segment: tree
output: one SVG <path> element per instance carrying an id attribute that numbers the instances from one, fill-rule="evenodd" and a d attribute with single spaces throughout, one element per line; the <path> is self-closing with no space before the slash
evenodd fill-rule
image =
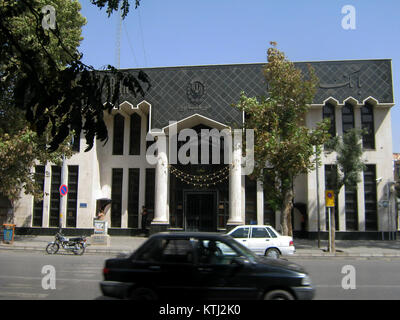
<path id="1" fill-rule="evenodd" d="M 69 143 L 73 135 L 71 131 L 66 140 L 60 143 L 53 152 L 49 152 L 48 143 L 48 137 L 61 125 L 62 121 L 55 120 L 43 127 L 43 134 L 39 135 L 31 128 L 22 109 L 16 108 L 13 103 L 13 96 L 14 84 L 23 76 L 17 71 L 21 69 L 22 60 L 15 59 L 13 61 L 2 61 L 2 70 L 10 69 L 14 66 L 17 72 L 3 79 L 2 85 L 7 89 L 0 92 L 0 160 L 1 164 L 0 171 L 0 193 L 9 199 L 13 211 L 23 189 L 26 194 L 33 194 L 36 200 L 43 198 L 43 192 L 35 181 L 32 169 L 36 163 L 43 163 L 50 162 L 60 165 L 63 155 L 68 157 L 73 154 Z M 16 16 L 8 21 L 10 27 L 13 31 L 14 35 L 20 39 L 19 45 L 25 48 L 29 47 L 41 55 L 40 59 L 45 61 L 44 53 L 51 55 L 55 64 L 60 70 L 65 69 L 70 59 L 68 52 L 74 50 L 78 47 L 81 40 L 81 28 L 87 21 L 79 14 L 80 4 L 76 1 L 53 0 L 52 4 L 57 8 L 57 21 L 65 26 L 59 32 L 64 41 L 67 51 L 62 48 L 55 39 L 51 38 L 46 47 L 46 52 L 40 50 L 42 45 L 36 36 L 35 15 L 25 14 Z M 43 8 L 48 2 L 44 0 L 37 0 L 36 5 Z M 13 212 L 8 218 L 13 220 Z M 43 68 L 52 68 L 47 66 L 43 63 Z"/>
<path id="2" fill-rule="evenodd" d="M 109 66 L 103 71 L 97 71 L 81 62 L 82 55 L 77 50 L 81 38 L 81 27 L 87 22 L 79 13 L 80 3 L 76 0 L 0 0 L 0 78 L 0 160 L 2 164 L 0 168 L 0 192 L 10 200 L 13 208 L 22 190 L 38 199 L 43 195 L 35 181 L 32 167 L 37 163 L 52 162 L 56 164 L 60 163 L 62 155 L 71 156 L 70 142 L 73 135 L 79 135 L 83 129 L 88 146 L 86 151 L 91 149 L 95 138 L 107 142 L 107 130 L 102 117 L 105 110 L 111 111 L 112 106 L 118 104 L 120 85 L 125 85 L 135 97 L 138 93 L 144 96 L 145 90 L 141 84 L 147 84 L 147 91 L 150 87 L 149 80 L 144 72 L 133 74 L 127 74 Z M 125 17 L 129 10 L 129 0 L 90 1 L 101 8 L 107 5 L 107 11 L 109 15 L 120 7 Z M 47 12 L 43 9 L 50 4 L 55 10 L 56 16 L 55 25 L 44 29 L 43 23 L 47 23 Z M 111 86 L 111 78 L 117 81 Z M 136 9 L 140 0 L 136 0 Z"/>
<path id="3" fill-rule="evenodd" d="M 284 54 L 277 49 L 275 43 L 271 43 L 272 47 L 268 48 L 268 62 L 265 67 L 264 72 L 268 85 L 267 93 L 269 97 L 249 98 L 242 92 L 237 108 L 245 112 L 245 128 L 254 129 L 255 141 L 254 155 L 255 163 L 253 177 L 263 182 L 272 209 L 281 210 L 281 226 L 283 235 L 292 235 L 291 213 L 293 206 L 294 193 L 293 188 L 294 179 L 301 174 L 306 173 L 314 168 L 315 146 L 317 146 L 317 152 L 320 152 L 320 146 L 329 138 L 328 129 L 329 125 L 328 121 L 317 123 L 314 129 L 305 126 L 305 117 L 314 97 L 318 80 L 313 70 L 309 65 L 308 72 L 308 79 L 306 79 L 300 70 L 296 68 L 293 63 L 287 60 Z"/>
<path id="4" fill-rule="evenodd" d="M 81 61 L 82 55 L 76 49 L 75 43 L 70 43 L 66 40 L 70 26 L 70 19 L 63 20 L 61 16 L 56 18 L 56 28 L 45 30 L 42 26 L 43 21 L 46 17 L 42 10 L 48 2 L 32 0 L 0 0 L 0 75 L 0 91 L 11 92 L 14 107 L 24 110 L 31 127 L 40 137 L 51 122 L 52 129 L 49 135 L 50 140 L 48 147 L 50 151 L 55 151 L 58 147 L 69 135 L 72 130 L 79 134 L 83 129 L 89 151 L 93 146 L 95 137 L 101 141 L 106 142 L 108 137 L 107 129 L 103 118 L 105 109 L 111 112 L 113 106 L 118 104 L 120 88 L 122 84 L 135 96 L 145 94 L 145 84 L 150 89 L 150 83 L 146 74 L 141 71 L 135 73 L 121 72 L 110 66 L 101 71 L 96 71 L 93 67 L 85 65 Z M 121 4 L 125 16 L 129 10 L 129 0 L 122 0 L 95 1 L 91 2 L 100 7 L 108 5 L 107 11 L 111 14 Z M 73 7 L 72 14 L 79 5 L 78 1 L 51 1 L 55 7 L 68 4 Z M 30 25 L 20 29 L 17 24 L 29 21 Z M 51 50 L 55 43 L 59 47 L 55 50 Z M 116 80 L 114 85 L 111 84 L 111 77 Z M 56 14 L 61 13 L 57 7 Z M 140 2 L 136 1 L 136 8 Z"/>
<path id="5" fill-rule="evenodd" d="M 361 142 L 362 140 L 363 130 L 354 128 L 347 131 L 342 136 L 338 136 L 331 139 L 328 144 L 330 149 L 336 152 L 336 170 L 331 170 L 327 177 L 327 185 L 334 191 L 335 197 L 335 201 L 337 201 L 337 196 L 344 185 L 346 189 L 354 190 L 359 182 L 361 182 L 360 173 L 364 171 L 365 167 L 364 161 L 362 159 L 363 150 Z M 335 215 L 333 210 L 333 215 L 331 212 L 331 223 L 329 226 L 331 236 L 329 244 L 330 251 L 335 252 Z"/>

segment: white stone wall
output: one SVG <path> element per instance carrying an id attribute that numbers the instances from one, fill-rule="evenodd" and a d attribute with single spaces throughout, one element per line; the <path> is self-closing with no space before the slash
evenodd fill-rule
<path id="1" fill-rule="evenodd" d="M 128 174 L 129 168 L 140 168 L 139 209 L 145 202 L 145 169 L 155 167 L 147 163 L 145 155 L 146 151 L 146 130 L 147 114 L 127 103 L 122 106 L 121 110 L 113 110 L 114 115 L 117 111 L 125 117 L 124 148 L 124 154 L 119 156 L 112 155 L 113 133 L 113 115 L 105 114 L 105 121 L 109 131 L 109 139 L 105 146 L 97 140 L 91 151 L 83 152 L 86 147 L 85 138 L 81 137 L 80 152 L 66 161 L 67 165 L 79 165 L 77 228 L 92 228 L 96 207 L 96 200 L 100 198 L 111 198 L 112 168 L 123 168 L 122 220 L 121 227 L 126 229 L 128 225 Z M 376 164 L 376 178 L 383 178 L 377 185 L 377 201 L 386 199 L 386 186 L 389 181 L 393 181 L 391 124 L 390 107 L 378 105 L 374 107 L 375 135 L 376 150 L 366 151 L 363 156 L 367 164 Z M 307 174 L 298 177 L 295 182 L 295 202 L 307 203 L 308 220 L 307 231 L 318 231 L 316 174 L 315 170 Z M 325 230 L 325 188 L 324 165 L 335 163 L 335 153 L 323 152 L 319 169 L 320 226 L 321 230 Z M 137 156 L 129 155 L 130 115 L 134 111 L 140 115 L 142 120 L 141 127 L 141 154 Z M 20 201 L 17 203 L 15 221 L 18 227 L 32 227 L 33 197 L 22 194 Z M 43 228 L 49 227 L 50 185 L 51 164 L 47 164 L 45 169 L 49 174 L 45 179 L 45 191 L 43 217 Z M 362 180 L 358 186 L 358 203 L 359 231 L 365 230 L 364 206 L 364 185 Z M 307 126 L 311 128 L 318 122 L 322 120 L 322 106 L 313 106 L 307 115 L 306 120 Z M 387 231 L 390 225 L 389 220 L 388 208 L 378 208 L 378 230 Z M 264 198 L 262 186 L 258 184 L 257 191 L 257 223 L 263 224 Z M 339 231 L 345 231 L 344 189 L 337 196 L 339 200 Z M 244 177 L 241 177 L 240 198 L 241 215 L 236 211 L 236 217 L 241 216 L 241 220 L 245 221 L 244 213 L 245 203 L 245 190 Z M 336 110 L 336 128 L 338 136 L 342 134 L 341 105 L 337 105 Z M 355 107 L 355 122 L 357 127 L 361 127 L 360 106 Z M 295 215 L 295 229 L 300 227 L 299 215 Z M 279 230 L 279 212 L 276 212 L 276 225 Z M 79 203 L 86 203 L 88 208 L 80 208 Z M 395 218 L 393 213 L 392 222 L 394 227 Z M 66 221 L 64 213 L 63 224 L 64 228 Z M 168 200 L 168 194 L 166 210 L 169 211 Z M 110 223 L 110 213 L 106 216 Z M 167 220 L 169 216 L 167 211 Z"/>

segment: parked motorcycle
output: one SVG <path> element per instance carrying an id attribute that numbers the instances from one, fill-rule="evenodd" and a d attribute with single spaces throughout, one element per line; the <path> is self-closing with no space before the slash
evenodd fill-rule
<path id="1" fill-rule="evenodd" d="M 81 255 L 85 252 L 86 244 L 86 237 L 82 236 L 74 238 L 68 238 L 64 236 L 61 232 L 58 232 L 55 236 L 55 241 L 49 243 L 46 248 L 46 252 L 49 254 L 55 254 L 59 251 L 60 245 L 64 250 L 71 251 L 77 255 Z"/>

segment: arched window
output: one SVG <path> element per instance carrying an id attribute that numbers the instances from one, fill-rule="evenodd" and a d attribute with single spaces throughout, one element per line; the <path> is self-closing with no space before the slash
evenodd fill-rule
<path id="1" fill-rule="evenodd" d="M 141 118 L 137 113 L 133 113 L 130 118 L 130 141 L 129 154 L 132 155 L 140 155 L 141 135 Z"/>
<path id="2" fill-rule="evenodd" d="M 123 116 L 117 113 L 114 117 L 113 138 L 113 155 L 123 155 L 124 143 L 124 120 L 125 120 Z"/>
<path id="3" fill-rule="evenodd" d="M 375 149 L 374 124 L 373 106 L 367 103 L 361 108 L 361 123 L 362 127 L 366 132 L 367 133 L 363 134 L 362 140 L 364 149 Z"/>
<path id="4" fill-rule="evenodd" d="M 354 128 L 355 127 L 354 122 L 354 110 L 353 106 L 349 103 L 347 103 L 343 106 L 342 111 L 342 127 L 343 133 L 345 133 L 349 130 Z"/>
<path id="5" fill-rule="evenodd" d="M 335 106 L 329 103 L 326 103 L 323 108 L 323 119 L 330 119 L 330 126 L 329 131 L 328 131 L 332 138 L 336 136 L 336 132 L 335 113 Z"/>

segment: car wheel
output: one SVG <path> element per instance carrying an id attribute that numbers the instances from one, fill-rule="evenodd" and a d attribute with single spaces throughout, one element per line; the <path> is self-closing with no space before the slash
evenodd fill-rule
<path id="1" fill-rule="evenodd" d="M 271 248 L 267 250 L 266 249 L 265 256 L 270 258 L 277 259 L 280 257 L 280 253 L 278 249 L 274 248 Z"/>
<path id="2" fill-rule="evenodd" d="M 140 288 L 137 288 L 133 290 L 131 295 L 130 298 L 131 300 L 144 301 L 152 301 L 157 300 L 157 296 L 154 291 L 148 288 L 142 288 L 144 287 Z"/>
<path id="3" fill-rule="evenodd" d="M 273 290 L 271 291 L 266 293 L 264 297 L 264 300 L 293 300 L 295 299 L 293 295 L 289 292 L 285 290 Z"/>

